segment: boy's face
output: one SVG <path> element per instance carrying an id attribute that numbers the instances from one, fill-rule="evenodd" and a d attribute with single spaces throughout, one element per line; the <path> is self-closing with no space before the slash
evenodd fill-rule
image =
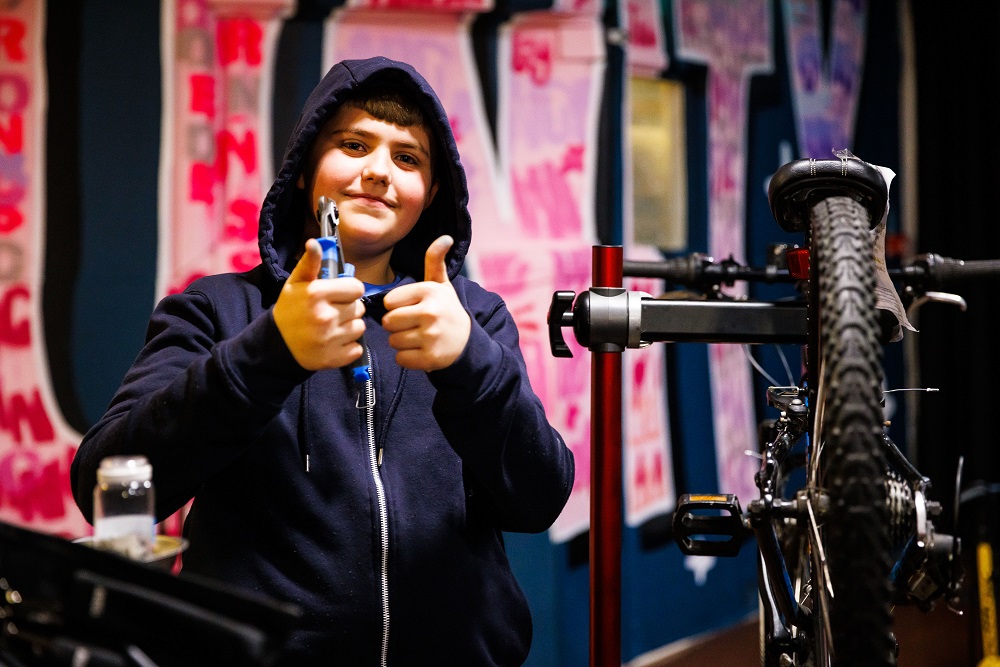
<path id="1" fill-rule="evenodd" d="M 412 229 L 437 192 L 437 184 L 433 183 L 429 133 L 420 126 L 402 127 L 376 119 L 365 111 L 345 104 L 322 127 L 311 149 L 305 174 L 300 180 L 314 209 L 319 196 L 325 195 L 336 203 L 340 216 L 339 230 L 346 260 L 357 263 L 385 254 Z"/>

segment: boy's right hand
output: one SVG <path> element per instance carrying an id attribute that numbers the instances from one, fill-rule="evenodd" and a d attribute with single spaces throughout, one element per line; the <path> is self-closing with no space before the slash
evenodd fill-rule
<path id="1" fill-rule="evenodd" d="M 273 310 L 273 317 L 285 343 L 297 362 L 308 371 L 346 366 L 361 356 L 362 348 L 358 341 L 364 333 L 365 327 L 362 317 L 366 309 L 360 300 L 365 288 L 359 279 L 351 277 L 318 280 L 322 260 L 319 243 L 313 238 L 306 242 L 305 251 L 283 286 Z"/>

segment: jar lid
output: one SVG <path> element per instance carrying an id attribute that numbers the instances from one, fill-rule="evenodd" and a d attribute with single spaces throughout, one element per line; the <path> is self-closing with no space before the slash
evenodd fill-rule
<path id="1" fill-rule="evenodd" d="M 111 456 L 103 459 L 97 472 L 98 483 L 104 482 L 139 481 L 149 481 L 152 477 L 152 467 L 145 456 Z"/>

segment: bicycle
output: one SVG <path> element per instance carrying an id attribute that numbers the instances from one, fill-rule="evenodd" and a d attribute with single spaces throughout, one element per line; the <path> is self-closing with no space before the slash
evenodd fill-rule
<path id="1" fill-rule="evenodd" d="M 876 308 L 876 284 L 883 270 L 905 310 L 935 299 L 965 306 L 960 297 L 936 291 L 957 281 L 1000 276 L 1000 260 L 963 261 L 927 254 L 893 271 L 877 265 L 871 235 L 885 213 L 889 189 L 879 169 L 843 152 L 834 160 L 796 160 L 781 167 L 771 179 L 768 195 L 772 213 L 784 231 L 805 233 L 805 244 L 771 253 L 775 260 L 762 270 L 698 254 L 659 261 L 627 262 L 595 246 L 595 286 L 579 295 L 564 291 L 553 294 L 548 323 L 552 354 L 571 357 L 561 329 L 572 326 L 579 344 L 602 356 L 663 341 L 746 344 L 793 343 L 803 347 L 800 381 L 767 389 L 767 401 L 780 415 L 761 424 L 760 467 L 754 476 L 759 495 L 742 507 L 737 496 L 726 494 L 686 494 L 679 499 L 673 518 L 674 537 L 684 554 L 734 556 L 747 535 L 754 535 L 757 550 L 762 664 L 766 667 L 890 667 L 899 653 L 892 630 L 891 605 L 913 604 L 928 612 L 941 598 L 957 606 L 962 579 L 961 538 L 936 531 L 933 520 L 942 508 L 927 496 L 932 482 L 914 467 L 888 435 L 883 415 L 882 348 L 898 332 L 899 321 Z M 621 276 L 659 278 L 701 293 L 702 300 L 659 299 L 622 288 Z M 795 287 L 795 298 L 766 301 L 728 298 L 722 288 L 737 281 L 787 282 Z M 594 390 L 611 397 L 620 389 L 620 376 L 599 377 L 601 359 L 595 359 Z"/>

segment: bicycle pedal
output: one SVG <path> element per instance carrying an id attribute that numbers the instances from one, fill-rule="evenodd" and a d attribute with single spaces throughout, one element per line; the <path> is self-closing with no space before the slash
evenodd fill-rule
<path id="1" fill-rule="evenodd" d="M 730 557 L 737 555 L 744 537 L 748 535 L 749 531 L 743 522 L 742 513 L 737 495 L 731 494 L 719 495 L 696 494 L 686 494 L 680 497 L 673 518 L 674 537 L 682 552 L 688 555 L 723 556 Z"/>

